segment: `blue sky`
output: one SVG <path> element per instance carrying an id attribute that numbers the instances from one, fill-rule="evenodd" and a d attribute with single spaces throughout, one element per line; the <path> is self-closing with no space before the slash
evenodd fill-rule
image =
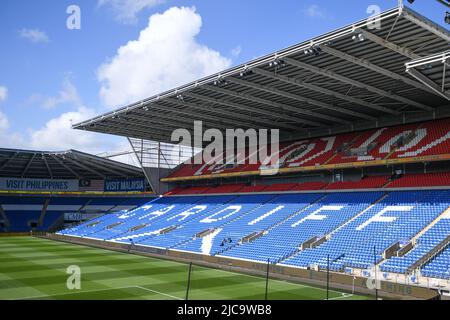
<path id="1" fill-rule="evenodd" d="M 376 4 L 383 10 L 394 7 L 398 0 L 330 0 L 326 1 L 312 0 L 192 0 L 188 1 L 162 0 L 34 0 L 1 0 L 0 5 L 0 38 L 2 42 L 0 53 L 0 147 L 6 147 L 57 150 L 72 148 L 95 153 L 128 149 L 124 139 L 70 130 L 70 122 L 77 122 L 125 104 L 194 79 L 246 61 L 357 21 L 370 15 L 366 12 L 369 5 Z M 445 8 L 433 0 L 416 0 L 413 9 L 444 26 L 443 20 Z M 66 8 L 73 3 L 81 8 L 81 30 L 66 29 Z"/>

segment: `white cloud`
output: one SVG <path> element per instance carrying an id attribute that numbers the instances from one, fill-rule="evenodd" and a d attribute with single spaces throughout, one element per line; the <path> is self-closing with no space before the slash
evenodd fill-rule
<path id="1" fill-rule="evenodd" d="M 31 128 L 19 131 L 13 129 L 13 126 L 5 114 L 0 111 L 0 139 L 3 147 L 43 150 L 59 150 L 76 149 L 94 154 L 118 148 L 117 144 L 120 138 L 114 137 L 110 137 L 100 134 L 91 132 L 72 129 L 72 124 L 74 124 L 96 116 L 99 112 L 83 105 L 77 89 L 71 82 L 67 76 L 63 81 L 59 94 L 54 97 L 47 98 L 40 95 L 34 95 L 29 102 L 38 103 L 47 107 L 54 107 L 58 105 L 63 104 L 72 111 L 62 113 L 55 117 L 47 120 L 41 127 Z"/>
<path id="2" fill-rule="evenodd" d="M 198 43 L 196 37 L 200 31 L 202 23 L 201 16 L 195 12 L 195 8 L 180 7 L 173 7 L 161 14 L 155 14 L 150 17 L 148 26 L 140 32 L 139 38 L 119 48 L 115 56 L 108 62 L 102 65 L 98 71 L 98 78 L 101 83 L 100 95 L 105 104 L 110 107 L 116 107 L 121 104 L 131 103 L 207 75 L 223 70 L 231 65 L 231 61 L 220 54 L 204 45 Z"/>
<path id="3" fill-rule="evenodd" d="M 29 29 L 25 28 L 21 30 L 20 29 L 19 33 L 21 37 L 26 39 L 34 43 L 46 43 L 50 41 L 49 38 L 46 33 L 38 29 Z"/>
<path id="4" fill-rule="evenodd" d="M 231 50 L 231 53 L 233 57 L 237 57 L 241 54 L 242 50 L 242 47 L 241 46 L 237 46 Z"/>
<path id="5" fill-rule="evenodd" d="M 0 102 L 5 101 L 7 98 L 8 93 L 8 89 L 4 86 L 0 86 Z"/>
<path id="6" fill-rule="evenodd" d="M 315 4 L 312 4 L 314 5 L 310 5 L 305 11 L 305 14 L 310 17 L 313 18 L 324 18 L 325 16 L 325 14 L 319 6 Z"/>
<path id="7" fill-rule="evenodd" d="M 19 148 L 25 145 L 25 140 L 24 140 L 22 135 L 17 133 L 13 133 L 9 131 L 10 127 L 10 122 L 7 116 L 1 110 L 0 112 L 0 135 L 1 147 L 6 148 Z"/>
<path id="8" fill-rule="evenodd" d="M 55 118 L 51 119 L 41 128 L 37 130 L 30 130 L 29 134 L 30 134 L 29 146 L 34 149 L 41 150 L 55 150 L 78 149 L 90 152 L 98 152 L 102 145 L 99 134 L 72 129 L 72 124 L 80 122 L 96 115 L 93 110 L 85 107 L 79 107 L 77 110 L 64 113 Z"/>
<path id="9" fill-rule="evenodd" d="M 9 127 L 9 121 L 5 114 L 0 111 L 0 137 L 2 132 L 3 133 L 6 132 Z"/>
<path id="10" fill-rule="evenodd" d="M 165 2 L 165 0 L 98 0 L 98 6 L 110 6 L 115 14 L 116 19 L 120 22 L 128 24 L 132 24 L 137 22 L 137 16 L 142 10 L 153 7 L 157 5 Z"/>
<path id="11" fill-rule="evenodd" d="M 81 106 L 81 100 L 79 96 L 78 92 L 76 88 L 72 83 L 69 78 L 66 77 L 63 81 L 62 87 L 58 95 L 56 96 L 44 98 L 39 98 L 39 96 L 34 96 L 38 100 L 42 99 L 41 104 L 45 109 L 52 109 L 62 104 L 66 104 L 68 103 L 72 104 L 76 106 Z"/>

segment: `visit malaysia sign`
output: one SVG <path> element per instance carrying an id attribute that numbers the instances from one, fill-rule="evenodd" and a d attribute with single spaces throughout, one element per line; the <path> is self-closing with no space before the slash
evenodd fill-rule
<path id="1" fill-rule="evenodd" d="M 145 179 L 130 179 L 126 180 L 105 180 L 105 184 L 104 191 L 107 192 L 141 192 L 145 191 L 146 183 L 145 184 Z"/>

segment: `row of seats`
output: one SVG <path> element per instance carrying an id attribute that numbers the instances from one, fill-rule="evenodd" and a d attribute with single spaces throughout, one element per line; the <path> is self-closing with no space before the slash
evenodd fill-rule
<path id="1" fill-rule="evenodd" d="M 361 189 L 380 188 L 388 183 L 389 177 L 387 176 L 369 176 L 365 177 L 358 181 L 345 181 L 333 182 L 326 186 L 326 189 L 334 190 L 343 189 Z"/>
<path id="2" fill-rule="evenodd" d="M 366 269 L 379 262 L 385 272 L 402 272 L 434 247 L 443 239 L 450 235 L 450 226 L 447 211 L 450 207 L 450 190 L 428 190 L 424 191 L 358 192 L 283 194 L 276 193 L 240 195 L 201 195 L 157 198 L 136 209 L 102 216 L 70 229 L 63 230 L 58 234 L 190 252 L 206 255 L 216 255 L 253 261 L 277 263 L 300 268 L 318 267 L 325 268 L 329 259 L 331 269 L 337 271 L 353 268 Z M 410 242 L 417 237 L 416 245 L 406 256 L 384 259 L 383 253 L 398 243 L 406 244 Z M 422 272 L 438 277 L 444 277 L 442 260 L 438 255 L 433 262 L 426 265 Z"/>
<path id="3" fill-rule="evenodd" d="M 0 222 L 2 222 L 2 227 L 0 227 L 0 232 L 27 232 L 31 230 L 42 231 L 46 231 L 56 223 L 64 213 L 83 212 L 105 213 L 105 212 L 126 210 L 135 208 L 143 204 L 149 200 L 137 197 L 128 198 L 122 197 L 103 197 L 81 196 L 74 197 L 62 196 L 19 196 L 9 195 L 7 196 L 0 196 L 0 206 L 6 219 L 0 217 Z M 42 221 L 39 222 L 44 206 L 46 206 L 46 210 Z"/>
<path id="4" fill-rule="evenodd" d="M 236 193 L 244 193 L 267 192 L 295 191 L 310 190 L 320 190 L 326 187 L 328 184 L 321 182 L 307 182 L 303 183 L 286 183 L 266 185 L 257 185 L 251 186 L 243 184 L 228 184 L 217 186 L 201 186 L 182 188 L 183 187 L 178 187 L 165 194 L 166 196 L 171 195 L 180 195 L 203 194 Z"/>
<path id="5" fill-rule="evenodd" d="M 400 178 L 393 181 L 387 186 L 391 188 L 410 187 L 435 186 L 446 186 L 450 185 L 450 172 L 441 172 L 437 173 L 417 174 L 408 174 L 404 175 Z"/>
<path id="6" fill-rule="evenodd" d="M 418 187 L 427 186 L 450 186 L 450 172 L 441 172 L 439 173 L 415 174 L 406 174 L 397 179 L 391 181 L 389 176 L 368 176 L 364 177 L 360 180 L 354 181 L 342 181 L 327 183 L 321 182 L 287 183 L 267 185 L 260 185 L 250 186 L 243 184 L 228 184 L 217 186 L 200 186 L 184 188 L 180 187 L 174 189 L 165 195 L 176 195 L 226 193 L 270 192 L 293 191 L 311 191 L 324 189 L 329 190 L 360 189 L 393 188 Z"/>
<path id="7" fill-rule="evenodd" d="M 450 234 L 450 210 L 438 222 L 417 239 L 414 248 L 402 257 L 393 257 L 381 265 L 381 271 L 403 273 L 407 272 L 408 268 L 420 259 L 426 256 L 427 253 L 447 238 Z"/>
<path id="8" fill-rule="evenodd" d="M 290 168 L 331 164 L 339 164 L 366 161 L 446 154 L 450 154 L 450 117 L 446 119 L 369 130 L 361 132 L 349 133 L 329 137 L 317 138 L 292 142 L 280 143 L 279 152 L 265 159 L 266 163 L 260 162 L 253 164 L 247 158 L 245 163 L 233 165 L 216 164 L 213 160 L 209 163 L 191 164 L 191 158 L 168 177 L 178 177 L 195 176 L 220 173 L 255 171 L 271 168 L 270 162 L 275 162 L 275 156 L 279 157 L 276 163 L 279 167 Z"/>

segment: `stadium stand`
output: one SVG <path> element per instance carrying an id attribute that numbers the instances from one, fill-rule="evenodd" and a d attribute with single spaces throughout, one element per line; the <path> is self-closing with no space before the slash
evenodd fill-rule
<path id="1" fill-rule="evenodd" d="M 449 218 L 450 190 L 423 190 L 419 191 L 313 193 L 280 194 L 276 192 L 257 195 L 228 195 L 170 196 L 156 199 L 136 209 L 102 216 L 73 228 L 64 230 L 57 233 L 64 235 L 198 253 L 206 255 L 217 255 L 245 260 L 276 263 L 302 268 L 318 267 L 324 269 L 330 256 L 330 269 L 342 272 L 347 268 L 368 269 L 374 262 L 381 263 L 381 270 L 391 272 L 406 273 L 412 265 L 431 252 L 444 240 L 449 240 L 450 230 Z M 435 257 L 422 265 L 424 274 L 431 274 L 446 278 L 449 272 L 443 271 L 442 260 L 449 254 L 444 250 L 434 252 Z M 408 243 L 412 244 L 411 250 L 402 256 L 386 256 L 387 250 L 397 245 L 397 253 Z"/>
<path id="2" fill-rule="evenodd" d="M 205 127 L 219 129 L 223 134 L 228 127 L 250 129 L 276 126 L 280 133 L 280 149 L 268 159 L 279 158 L 275 165 L 265 160 L 252 165 L 248 159 L 242 164 L 230 158 L 225 164 L 212 161 L 194 164 L 185 157 L 168 170 L 155 171 L 164 196 L 131 211 L 105 215 L 57 234 L 67 236 L 101 240 L 119 246 L 129 245 L 181 252 L 185 257 L 208 256 L 265 263 L 300 269 L 323 270 L 329 266 L 334 273 L 356 269 L 362 272 L 378 266 L 383 273 L 418 274 L 439 278 L 449 278 L 450 250 L 448 244 L 450 234 L 447 211 L 450 205 L 450 174 L 447 169 L 450 158 L 450 118 L 448 106 L 450 83 L 441 72 L 443 67 L 427 65 L 420 77 L 411 77 L 413 70 L 404 66 L 418 57 L 431 57 L 440 63 L 447 56 L 449 33 L 404 6 L 379 14 L 380 29 L 368 28 L 367 19 L 241 65 L 75 125 L 76 129 L 126 136 L 141 157 L 143 168 L 151 155 L 145 142 L 171 143 L 171 131 L 141 125 L 145 121 L 167 123 L 174 128 L 187 128 L 186 120 L 204 119 Z M 428 46 L 416 41 L 418 37 L 430 39 Z M 267 177 L 273 171 L 275 176 Z"/>
<path id="3" fill-rule="evenodd" d="M 361 189 L 380 188 L 384 186 L 388 183 L 389 177 L 385 176 L 371 176 L 369 177 L 364 177 L 358 181 L 344 181 L 334 182 L 327 185 L 326 189 L 334 190 L 345 189 Z"/>
<path id="4" fill-rule="evenodd" d="M 137 197 L 133 198 L 115 197 L 101 198 L 93 196 L 80 196 L 76 197 L 64 196 L 19 196 L 10 195 L 6 196 L 0 196 L 0 207 L 6 217 L 7 223 L 3 222 L 3 228 L 0 228 L 1 232 L 28 232 L 32 230 L 37 231 L 46 231 L 54 227 L 58 227 L 54 224 L 60 221 L 60 228 L 64 221 L 63 217 L 65 213 L 90 213 L 103 214 L 105 213 L 132 209 L 142 205 L 148 198 Z"/>
<path id="5" fill-rule="evenodd" d="M 367 131 L 293 142 L 280 144 L 279 161 L 280 168 L 290 168 L 338 164 L 350 164 L 356 162 L 411 158 L 445 154 L 449 154 L 450 146 L 450 118 L 439 120 L 377 129 Z M 267 165 L 259 163 L 255 165 L 247 163 L 229 168 L 223 165 L 207 164 L 194 165 L 190 164 L 183 164 L 168 177 L 170 178 L 241 172 L 268 169 Z"/>
<path id="6" fill-rule="evenodd" d="M 435 186 L 450 186 L 450 172 L 441 172 L 439 173 L 415 174 L 408 174 L 404 175 L 398 179 L 392 181 L 388 186 L 393 188 L 410 187 Z"/>
<path id="7" fill-rule="evenodd" d="M 216 186 L 178 187 L 165 194 L 166 196 L 171 195 L 206 194 L 220 194 L 259 192 L 309 191 L 320 190 L 372 189 L 387 188 L 405 188 L 422 187 L 445 186 L 450 186 L 450 172 L 434 172 L 436 173 L 418 174 L 405 174 L 393 177 L 384 175 L 380 176 L 365 176 L 357 180 L 339 181 L 327 183 L 318 181 L 316 182 L 290 183 L 260 184 L 261 185 L 250 186 L 243 184 L 229 184 Z"/>

